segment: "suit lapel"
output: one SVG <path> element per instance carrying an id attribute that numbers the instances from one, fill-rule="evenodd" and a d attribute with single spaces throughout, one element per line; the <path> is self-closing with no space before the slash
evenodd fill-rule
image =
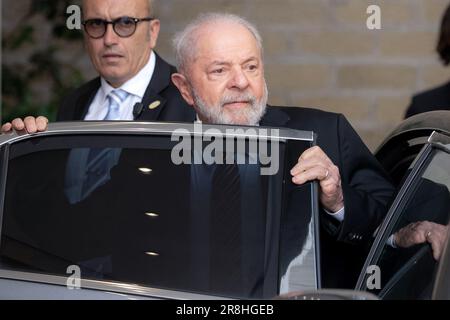
<path id="1" fill-rule="evenodd" d="M 139 117 L 134 120 L 154 121 L 158 120 L 160 114 L 163 108 L 167 101 L 168 100 L 159 94 L 166 88 L 170 85 L 171 77 L 171 70 L 169 65 L 165 62 L 156 54 L 156 60 L 155 69 L 150 83 L 145 93 L 142 101 L 143 105 L 143 111 Z"/>
<path id="2" fill-rule="evenodd" d="M 260 122 L 260 126 L 275 127 L 284 127 L 289 122 L 290 118 L 288 114 L 280 109 L 269 106 L 268 105 L 266 113 Z"/>
<path id="3" fill-rule="evenodd" d="M 89 108 L 97 92 L 101 85 L 101 81 L 99 77 L 95 79 L 94 79 L 91 84 L 87 87 L 85 94 L 80 94 L 75 103 L 75 107 L 73 120 L 76 121 L 80 120 L 84 120 L 89 110 Z"/>

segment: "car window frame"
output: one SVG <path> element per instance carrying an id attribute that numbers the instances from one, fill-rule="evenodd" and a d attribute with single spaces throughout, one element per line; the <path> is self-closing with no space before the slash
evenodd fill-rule
<path id="1" fill-rule="evenodd" d="M 367 271 L 369 267 L 379 260 L 388 239 L 391 234 L 394 227 L 406 205 L 408 204 L 418 185 L 423 174 L 432 160 L 436 150 L 442 151 L 450 155 L 450 136 L 435 131 L 430 136 L 428 140 L 412 164 L 412 170 L 401 187 L 386 216 L 378 231 L 362 269 L 356 285 L 355 290 L 367 291 L 367 282 L 370 276 Z M 383 289 L 380 293 L 384 291 Z"/>

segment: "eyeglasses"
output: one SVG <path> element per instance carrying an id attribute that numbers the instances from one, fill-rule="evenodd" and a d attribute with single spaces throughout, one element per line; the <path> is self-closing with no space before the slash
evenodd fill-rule
<path id="1" fill-rule="evenodd" d="M 102 38 L 106 33 L 107 27 L 109 24 L 113 24 L 113 29 L 118 36 L 125 38 L 132 36 L 135 32 L 139 22 L 155 20 L 150 17 L 140 19 L 138 18 L 125 17 L 121 17 L 111 21 L 100 19 L 91 19 L 87 20 L 82 23 L 86 32 L 91 38 L 98 39 Z"/>

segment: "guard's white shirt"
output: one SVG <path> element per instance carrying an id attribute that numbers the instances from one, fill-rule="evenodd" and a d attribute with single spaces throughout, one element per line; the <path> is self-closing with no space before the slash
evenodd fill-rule
<path id="1" fill-rule="evenodd" d="M 124 100 L 120 106 L 120 119 L 126 121 L 130 121 L 134 120 L 133 109 L 136 103 L 142 102 L 146 90 L 153 76 L 156 63 L 156 56 L 152 50 L 148 63 L 140 70 L 138 74 L 125 83 L 119 88 L 114 88 L 103 78 L 101 78 L 101 86 L 97 92 L 90 106 L 87 114 L 84 120 L 99 121 L 105 119 L 108 112 L 109 101 L 108 96 L 110 92 L 116 89 L 121 89 L 127 92 L 130 95 Z"/>

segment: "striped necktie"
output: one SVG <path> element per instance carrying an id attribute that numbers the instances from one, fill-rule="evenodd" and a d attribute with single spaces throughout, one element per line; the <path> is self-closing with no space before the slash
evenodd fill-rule
<path id="1" fill-rule="evenodd" d="M 211 196 L 211 219 L 210 242 L 211 247 L 210 260 L 210 266 L 211 270 L 210 279 L 210 287 L 213 292 L 233 296 L 241 296 L 243 292 L 242 287 L 243 283 L 242 274 L 242 218 L 241 209 L 242 197 L 240 183 L 240 173 L 237 164 L 231 165 L 217 165 L 212 181 Z"/>
<path id="2" fill-rule="evenodd" d="M 105 120 L 119 120 L 121 119 L 120 112 L 120 107 L 123 102 L 129 95 L 127 92 L 121 89 L 116 89 L 118 90 L 113 90 L 108 96 L 109 105 L 108 108 L 108 112 L 106 116 Z"/>

